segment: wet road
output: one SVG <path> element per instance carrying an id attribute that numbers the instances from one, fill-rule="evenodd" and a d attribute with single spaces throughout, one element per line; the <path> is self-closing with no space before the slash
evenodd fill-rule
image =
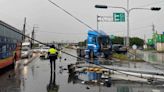
<path id="1" fill-rule="evenodd" d="M 0 75 L 0 92 L 164 92 L 164 84 L 163 86 L 146 84 L 127 81 L 113 81 L 111 87 L 107 87 L 102 85 L 86 84 L 83 84 L 83 82 L 78 80 L 76 80 L 76 78 L 68 74 L 67 65 L 73 63 L 77 62 L 78 61 L 74 58 L 67 55 L 63 54 L 61 62 L 58 59 L 56 62 L 56 72 L 52 74 L 50 73 L 49 60 L 42 60 L 39 58 L 34 59 L 30 64 L 26 65 L 23 64 L 26 62 L 27 62 L 27 60 L 23 60 L 18 63 L 16 69 L 8 69 L 8 71 Z M 76 55 L 76 52 L 73 50 L 66 50 L 66 52 L 68 52 L 74 55 Z M 88 76 L 89 77 L 90 76 L 86 74 L 86 76 Z M 60 67 L 61 65 L 62 67 L 62 68 Z"/>
<path id="2" fill-rule="evenodd" d="M 154 51 L 137 51 L 137 52 L 141 57 L 143 59 L 146 61 L 151 63 L 164 65 L 164 53 L 158 53 Z"/>

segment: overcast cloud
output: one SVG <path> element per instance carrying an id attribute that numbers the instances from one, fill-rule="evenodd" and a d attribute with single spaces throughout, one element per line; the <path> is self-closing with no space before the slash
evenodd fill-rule
<path id="1" fill-rule="evenodd" d="M 42 41 L 53 41 L 51 40 L 58 41 L 82 41 L 87 38 L 87 32 L 88 28 L 71 17 L 64 12 L 59 9 L 46 0 L 0 0 L 0 20 L 4 21 L 9 24 L 21 30 L 22 30 L 23 23 L 24 17 L 27 17 L 27 34 L 31 33 L 33 25 L 37 26 L 36 33 L 36 39 Z M 145 33 L 146 38 L 151 37 L 152 31 L 152 27 L 150 26 L 154 23 L 158 32 L 158 33 L 162 33 L 164 30 L 164 17 L 163 19 L 164 13 L 164 1 L 162 0 L 129 0 L 130 2 L 130 8 L 138 7 L 142 7 L 147 8 L 154 6 L 160 7 L 163 8 L 159 11 L 139 10 L 135 10 L 130 13 L 130 34 L 131 36 L 135 36 L 143 38 Z M 96 16 L 99 15 L 112 16 L 113 12 L 125 12 L 121 9 L 111 9 L 109 8 L 104 10 L 95 8 L 93 7 L 97 4 L 103 4 L 113 6 L 119 6 L 127 8 L 126 7 L 126 1 L 128 0 L 51 0 L 56 3 L 66 10 L 89 25 L 93 28 L 96 29 Z M 126 36 L 126 22 L 117 23 L 113 22 L 106 22 L 104 23 L 99 23 L 99 28 L 104 31 L 109 35 Z"/>

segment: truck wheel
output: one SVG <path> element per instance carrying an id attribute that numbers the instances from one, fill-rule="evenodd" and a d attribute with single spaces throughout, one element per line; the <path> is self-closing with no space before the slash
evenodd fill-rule
<path id="1" fill-rule="evenodd" d="M 105 53 L 104 52 L 104 56 L 105 58 L 109 58 L 109 55 Z"/>
<path id="2" fill-rule="evenodd" d="M 94 58 L 94 53 L 91 49 L 90 54 L 90 58 Z"/>
<path id="3" fill-rule="evenodd" d="M 104 56 L 107 60 L 108 59 L 111 57 L 111 51 L 110 50 L 106 50 L 105 52 L 104 50 Z"/>

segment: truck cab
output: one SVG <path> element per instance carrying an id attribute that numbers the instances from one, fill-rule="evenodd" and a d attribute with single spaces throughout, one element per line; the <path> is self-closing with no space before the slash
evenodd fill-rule
<path id="1" fill-rule="evenodd" d="M 105 58 L 106 57 L 107 58 L 110 54 L 112 50 L 111 49 L 111 45 L 109 36 L 104 32 L 102 31 L 90 31 L 92 30 L 88 31 L 88 32 L 87 47 L 85 51 L 87 56 L 90 58 L 92 58 L 100 56 L 103 54 Z"/>

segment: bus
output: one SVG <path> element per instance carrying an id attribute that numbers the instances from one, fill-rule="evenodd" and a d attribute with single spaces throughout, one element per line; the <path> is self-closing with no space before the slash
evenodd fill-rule
<path id="1" fill-rule="evenodd" d="M 21 49 L 22 35 L 20 34 L 20 30 L 19 30 L 4 22 L 0 20 L 0 69 L 5 68 L 7 66 L 11 65 L 15 65 L 15 62 L 20 59 L 21 53 Z"/>

